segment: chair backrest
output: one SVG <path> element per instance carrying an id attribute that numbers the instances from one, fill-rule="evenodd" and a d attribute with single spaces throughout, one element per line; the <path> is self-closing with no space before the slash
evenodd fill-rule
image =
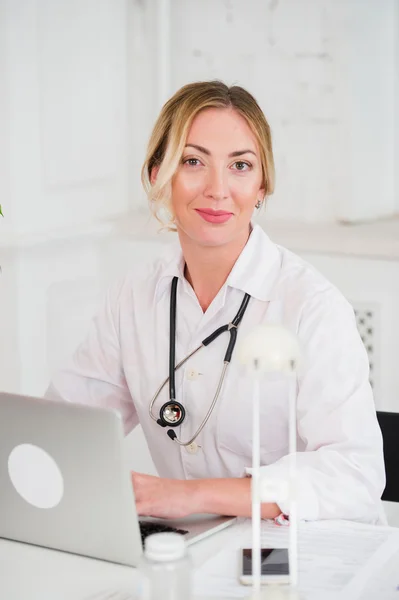
<path id="1" fill-rule="evenodd" d="M 382 433 L 384 445 L 384 454 L 386 477 L 386 486 L 382 498 L 384 500 L 394 502 L 399 502 L 399 413 L 387 412 L 383 412 L 377 411 L 377 417 Z"/>

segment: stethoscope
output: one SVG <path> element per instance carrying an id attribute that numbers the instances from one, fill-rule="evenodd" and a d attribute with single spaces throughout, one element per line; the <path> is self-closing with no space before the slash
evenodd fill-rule
<path id="1" fill-rule="evenodd" d="M 167 435 L 181 446 L 190 446 L 202 431 L 209 419 L 217 402 L 226 374 L 227 368 L 231 360 L 237 337 L 237 329 L 244 315 L 250 299 L 250 295 L 246 293 L 237 314 L 231 322 L 219 328 L 206 338 L 202 342 L 199 346 L 175 366 L 176 322 L 176 302 L 178 277 L 174 277 L 172 281 L 170 300 L 170 328 L 169 351 L 169 375 L 163 382 L 156 392 L 150 403 L 149 409 L 149 413 L 152 419 L 156 421 L 161 427 L 169 427 L 174 428 L 180 425 L 184 421 L 186 414 L 184 406 L 175 400 L 175 372 L 203 347 L 207 346 L 211 343 L 223 333 L 227 331 L 230 333 L 230 339 L 224 359 L 223 370 L 212 402 L 201 424 L 191 439 L 186 442 L 179 440 L 175 431 L 172 429 L 167 430 Z M 164 404 L 160 409 L 158 419 L 153 413 L 153 408 L 154 404 L 164 387 L 169 381 L 169 401 Z"/>

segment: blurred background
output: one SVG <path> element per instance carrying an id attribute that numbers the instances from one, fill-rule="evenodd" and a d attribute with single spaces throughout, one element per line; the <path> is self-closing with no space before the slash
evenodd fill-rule
<path id="1" fill-rule="evenodd" d="M 276 243 L 283 244 L 309 261 L 342 290 L 355 308 L 360 332 L 370 357 L 370 374 L 378 410 L 399 411 L 399 0 L 128 0 L 0 0 L 0 202 L 5 216 L 0 221 L 0 390 L 42 395 L 53 372 L 80 342 L 108 284 L 146 256 L 156 255 L 175 234 L 159 233 L 157 224 L 151 220 L 140 182 L 140 171 L 149 134 L 163 102 L 181 86 L 191 81 L 216 78 L 246 87 L 257 98 L 272 128 L 277 176 L 276 191 L 257 219 Z M 139 427 L 126 441 L 130 463 L 137 470 L 154 471 Z"/>

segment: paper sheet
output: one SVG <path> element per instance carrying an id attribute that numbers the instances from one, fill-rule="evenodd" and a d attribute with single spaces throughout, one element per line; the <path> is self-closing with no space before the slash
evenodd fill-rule
<path id="1" fill-rule="evenodd" d="M 378 555 L 382 569 L 399 550 L 399 531 L 391 528 L 365 525 L 342 521 L 325 521 L 327 522 L 301 523 L 299 530 L 299 589 L 301 600 L 327 600 L 345 597 L 345 600 L 365 599 L 364 589 L 368 587 L 368 578 L 380 571 L 370 568 Z M 250 588 L 239 584 L 240 556 L 239 548 L 251 546 L 251 526 L 248 520 L 241 528 L 228 550 L 224 550 L 209 560 L 197 571 L 195 579 L 195 591 L 197 595 L 206 598 L 244 598 L 249 596 Z M 281 547 L 288 546 L 288 528 L 278 527 L 269 522 L 263 522 L 262 527 L 262 547 Z M 380 577 L 379 583 L 373 580 L 373 585 L 385 586 L 386 581 Z M 392 574 L 390 586 L 391 591 L 396 588 Z M 374 599 L 385 600 L 385 596 L 368 596 Z M 399 600 L 399 592 L 397 590 L 395 600 Z"/>
<path id="2" fill-rule="evenodd" d="M 374 600 L 377 598 L 380 600 L 398 600 L 399 596 L 399 557 L 398 540 L 397 535 L 392 535 L 377 550 L 345 588 L 343 600 Z"/>
<path id="3" fill-rule="evenodd" d="M 364 600 L 374 600 L 377 598 L 380 600 L 397 600 L 399 596 L 399 578 L 398 574 L 399 568 L 399 552 L 397 552 L 384 566 L 380 573 L 375 573 L 368 585 L 365 585 L 361 593 L 358 597 Z"/>

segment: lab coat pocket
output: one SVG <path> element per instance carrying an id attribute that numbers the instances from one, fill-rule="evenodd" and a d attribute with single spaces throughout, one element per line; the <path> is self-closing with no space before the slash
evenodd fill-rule
<path id="1" fill-rule="evenodd" d="M 250 466 L 252 461 L 253 417 L 253 382 L 246 380 L 232 381 L 226 387 L 219 408 L 217 420 L 217 441 L 220 449 L 228 450 L 241 464 L 241 469 Z M 260 459 L 262 465 L 269 465 L 288 453 L 288 395 L 289 389 L 288 382 L 282 378 L 270 378 L 262 381 L 260 385 L 259 419 L 260 429 Z"/>

